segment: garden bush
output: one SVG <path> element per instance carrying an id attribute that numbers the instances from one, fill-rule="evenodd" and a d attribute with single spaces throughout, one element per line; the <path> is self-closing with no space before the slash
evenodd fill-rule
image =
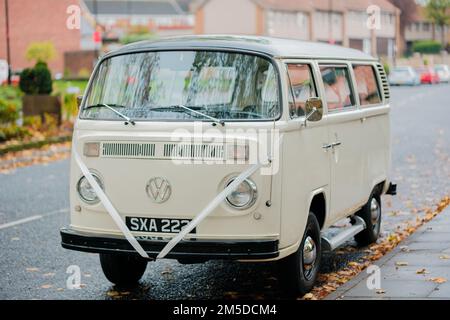
<path id="1" fill-rule="evenodd" d="M 0 99 L 0 125 L 2 124 L 6 124 L 15 122 L 19 117 L 19 106 L 14 101 L 1 98 Z"/>
<path id="2" fill-rule="evenodd" d="M 432 40 L 423 40 L 419 41 L 415 41 L 413 44 L 412 48 L 413 52 L 418 52 L 424 54 L 439 54 L 442 49 L 442 46 L 440 42 Z"/>
<path id="3" fill-rule="evenodd" d="M 14 124 L 12 125 L 7 126 L 3 127 L 0 127 L 0 142 L 2 142 L 13 139 L 22 139 L 26 137 L 31 136 L 31 132 L 25 127 L 18 126 Z"/>
<path id="4" fill-rule="evenodd" d="M 31 95 L 42 94 L 46 95 L 52 93 L 52 79 L 50 71 L 46 63 L 39 62 L 32 68 L 27 68 L 23 70 L 20 76 L 20 80 L 19 85 L 20 89 L 26 94 Z"/>

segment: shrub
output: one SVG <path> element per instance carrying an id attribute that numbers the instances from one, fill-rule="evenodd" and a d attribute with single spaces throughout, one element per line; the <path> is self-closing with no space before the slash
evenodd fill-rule
<path id="1" fill-rule="evenodd" d="M 0 142 L 2 142 L 13 139 L 22 139 L 26 137 L 31 136 L 29 129 L 15 125 L 11 125 L 4 127 L 0 127 Z"/>
<path id="2" fill-rule="evenodd" d="M 29 61 L 42 62 L 47 62 L 54 58 L 56 54 L 56 50 L 55 47 L 52 42 L 34 42 L 29 45 L 26 51 L 26 57 Z"/>
<path id="3" fill-rule="evenodd" d="M 7 100 L 3 99 L 0 99 L 0 124 L 4 124 L 11 123 L 15 122 L 19 117 L 19 108 L 17 104 L 12 101 Z"/>
<path id="4" fill-rule="evenodd" d="M 50 94 L 52 91 L 52 79 L 50 71 L 47 66 L 47 64 L 42 62 L 38 62 L 33 69 L 28 68 L 23 70 L 20 76 L 20 80 L 19 85 L 20 89 L 26 94 L 30 95 L 41 94 Z"/>
<path id="5" fill-rule="evenodd" d="M 413 44 L 412 48 L 413 52 L 418 52 L 424 54 L 439 54 L 442 49 L 442 46 L 440 42 L 432 40 L 423 40 L 419 41 L 415 41 Z"/>

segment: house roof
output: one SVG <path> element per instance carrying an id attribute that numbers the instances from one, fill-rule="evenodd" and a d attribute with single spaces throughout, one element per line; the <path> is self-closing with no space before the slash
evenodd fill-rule
<path id="1" fill-rule="evenodd" d="M 91 14 L 108 15 L 177 15 L 184 14 L 189 12 L 189 6 L 192 0 L 131 0 L 83 0 L 87 8 Z M 94 7 L 96 2 L 96 8 Z"/>
<path id="2" fill-rule="evenodd" d="M 153 41 L 147 41 L 137 42 L 123 47 L 117 50 L 107 54 L 104 58 L 120 54 L 134 52 L 158 50 L 234 50 L 258 53 L 274 57 L 296 57 L 324 59 L 335 59 L 374 60 L 374 58 L 358 50 L 322 43 L 258 36 L 214 35 L 202 35 L 200 36 L 182 36 L 165 38 Z"/>
<path id="3" fill-rule="evenodd" d="M 318 10 L 329 11 L 329 10 L 341 12 L 347 10 L 353 10 L 364 11 L 371 5 L 376 5 L 380 7 L 382 11 L 394 12 L 398 9 L 387 0 L 313 0 L 250 0 L 264 8 L 283 11 L 304 11 L 306 12 L 314 10 L 312 9 Z M 196 11 L 205 5 L 209 0 L 195 0 L 191 6 L 191 11 Z"/>

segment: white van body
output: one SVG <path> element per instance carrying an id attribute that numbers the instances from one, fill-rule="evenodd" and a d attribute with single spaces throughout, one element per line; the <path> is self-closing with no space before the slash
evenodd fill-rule
<path id="1" fill-rule="evenodd" d="M 210 142 L 224 133 L 252 148 L 256 145 L 255 136 L 245 133 L 249 128 L 268 133 L 266 137 L 272 144 L 279 143 L 279 158 L 265 165 L 266 173 L 259 170 L 249 177 L 257 190 L 253 203 L 246 208 L 238 209 L 223 201 L 190 233 L 168 253 L 167 257 L 185 262 L 215 259 L 227 259 L 261 261 L 282 260 L 296 253 L 303 241 L 309 213 L 313 211 L 322 232 L 343 218 L 352 217 L 366 205 L 374 191 L 378 196 L 389 191 L 390 142 L 389 89 L 383 67 L 373 58 L 359 51 L 332 45 L 271 38 L 232 36 L 192 36 L 133 44 L 108 54 L 101 59 L 90 81 L 73 133 L 74 151 L 100 182 L 104 192 L 150 258 L 155 258 L 168 241 L 180 230 L 176 225 L 188 223 L 200 212 L 226 187 L 230 180 L 248 168 L 250 162 L 226 163 L 227 144 L 220 146 Z M 90 119 L 83 116 L 83 110 L 86 106 L 100 66 L 108 60 L 137 53 L 182 51 L 218 51 L 260 56 L 272 64 L 277 77 L 280 113 L 276 118 L 264 121 L 224 121 L 224 127 L 207 118 L 197 121 L 179 121 L 135 120 L 135 126 L 118 117 L 111 119 Z M 69 249 L 107 254 L 122 252 L 128 254 L 136 253 L 100 200 L 89 204 L 81 198 L 78 189 L 83 173 L 72 158 L 70 177 L 70 226 L 61 230 L 63 246 Z M 293 118 L 289 111 L 289 102 L 293 95 L 288 70 L 289 65 L 308 66 L 318 98 L 323 102 L 323 115 L 319 121 L 308 121 L 306 115 Z M 340 110 L 328 110 L 327 105 L 327 94 L 321 73 L 335 67 L 346 72 L 350 84 L 346 88 L 353 93 L 353 104 Z M 379 97 L 378 103 L 362 106 L 355 77 L 355 68 L 360 65 L 367 66 L 364 71 L 373 70 Z M 208 153 L 213 163 L 201 163 L 206 154 L 200 154 L 200 163 L 175 163 L 168 149 L 179 138 L 193 143 L 178 143 L 178 149 L 215 147 L 222 152 Z M 152 221 L 138 218 L 162 218 L 156 222 L 168 225 L 163 230 L 175 232 L 151 232 Z M 156 191 L 167 193 L 160 198 L 151 196 L 152 184 L 163 189 Z M 195 154 L 189 154 L 189 160 L 195 160 Z M 169 219 L 179 219 L 187 222 L 174 222 Z M 271 139 L 275 131 L 278 139 Z M 329 249 L 335 248 L 330 240 Z M 179 151 L 176 156 L 184 158 Z"/>

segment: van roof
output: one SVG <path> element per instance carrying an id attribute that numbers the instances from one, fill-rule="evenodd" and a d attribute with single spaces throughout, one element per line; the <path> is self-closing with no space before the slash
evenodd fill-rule
<path id="1" fill-rule="evenodd" d="M 358 50 L 330 44 L 270 37 L 233 35 L 198 35 L 196 36 L 180 36 L 164 38 L 156 40 L 142 41 L 133 43 L 111 52 L 106 55 L 105 58 L 115 55 L 138 51 L 190 49 L 228 49 L 248 51 L 265 54 L 273 57 L 277 57 L 290 58 L 288 57 L 303 58 L 332 59 L 361 60 L 376 60 L 371 56 L 366 54 Z"/>

